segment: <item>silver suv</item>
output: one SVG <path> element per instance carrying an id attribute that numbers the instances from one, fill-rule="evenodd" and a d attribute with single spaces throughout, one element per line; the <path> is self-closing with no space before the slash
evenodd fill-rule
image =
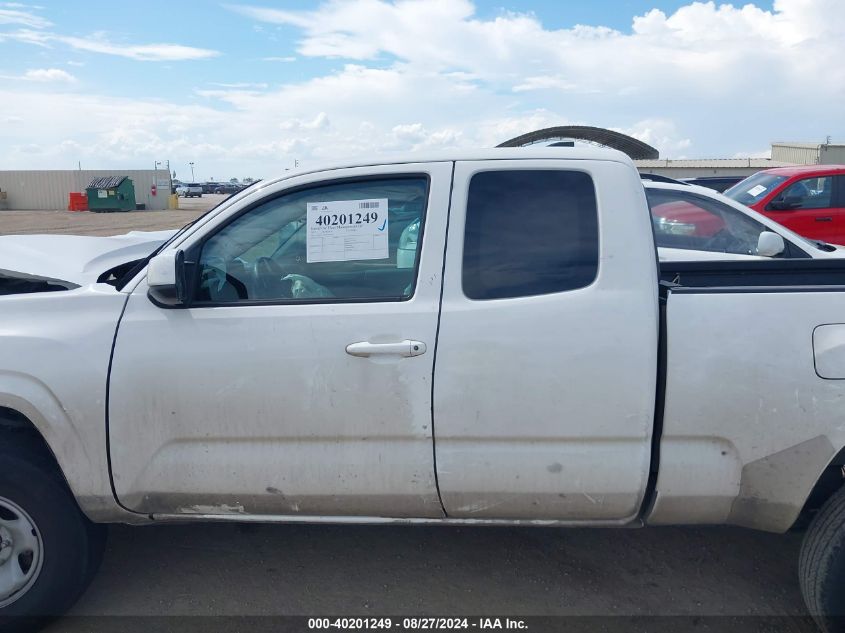
<path id="1" fill-rule="evenodd" d="M 177 195 L 181 197 L 202 197 L 203 194 L 202 185 L 198 183 L 183 183 L 176 188 Z"/>

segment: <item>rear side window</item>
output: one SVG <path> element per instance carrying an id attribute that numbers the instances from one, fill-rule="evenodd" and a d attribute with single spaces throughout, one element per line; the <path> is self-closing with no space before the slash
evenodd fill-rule
<path id="1" fill-rule="evenodd" d="M 464 243 L 462 283 L 464 294 L 470 299 L 485 300 L 547 294 L 582 288 L 592 283 L 597 274 L 599 250 L 597 208 L 594 185 L 590 176 L 584 172 L 557 170 L 515 170 L 482 172 L 473 176 L 469 188 Z"/>

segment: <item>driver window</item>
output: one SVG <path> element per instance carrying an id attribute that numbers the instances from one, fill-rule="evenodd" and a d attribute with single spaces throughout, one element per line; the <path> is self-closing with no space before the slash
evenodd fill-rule
<path id="1" fill-rule="evenodd" d="M 727 205 L 698 195 L 673 190 L 647 189 L 647 196 L 652 216 L 656 242 L 658 247 L 749 255 L 756 255 L 758 241 L 760 233 L 767 230 L 765 226 Z"/>
<path id="2" fill-rule="evenodd" d="M 415 176 L 340 183 L 307 188 L 284 194 L 255 207 L 226 225 L 204 243 L 199 256 L 195 305 L 262 301 L 403 300 L 413 296 L 427 196 L 427 177 Z"/>
<path id="3" fill-rule="evenodd" d="M 788 187 L 779 198 L 783 201 L 789 203 L 790 207 L 796 209 L 815 209 L 831 207 L 833 177 L 814 177 L 801 180 Z"/>

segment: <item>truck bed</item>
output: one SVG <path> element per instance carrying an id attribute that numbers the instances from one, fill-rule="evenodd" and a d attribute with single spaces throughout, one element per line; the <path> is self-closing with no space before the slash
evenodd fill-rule
<path id="1" fill-rule="evenodd" d="M 774 531 L 785 531 L 793 524 L 819 475 L 838 457 L 836 447 L 845 444 L 845 417 L 842 406 L 845 401 L 845 260 L 806 260 L 793 260 L 660 263 L 664 353 L 661 365 L 665 376 L 665 403 L 658 402 L 659 449 L 654 450 L 652 470 L 658 472 L 654 505 L 646 520 L 654 525 L 686 522 L 734 524 Z"/>
<path id="2" fill-rule="evenodd" d="M 700 292 L 707 288 L 715 292 L 729 292 L 733 289 L 738 292 L 809 291 L 816 289 L 833 290 L 845 290 L 845 259 L 775 259 L 769 260 L 678 262 L 660 262 L 660 279 L 666 289 L 671 288 L 673 292 L 683 292 L 690 289 Z"/>

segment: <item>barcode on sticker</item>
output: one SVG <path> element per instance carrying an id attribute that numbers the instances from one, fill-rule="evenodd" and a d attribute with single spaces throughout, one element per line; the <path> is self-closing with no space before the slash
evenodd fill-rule
<path id="1" fill-rule="evenodd" d="M 377 201 L 372 201 L 368 202 L 363 202 L 359 203 L 359 209 L 367 209 L 378 208 L 381 204 Z"/>

